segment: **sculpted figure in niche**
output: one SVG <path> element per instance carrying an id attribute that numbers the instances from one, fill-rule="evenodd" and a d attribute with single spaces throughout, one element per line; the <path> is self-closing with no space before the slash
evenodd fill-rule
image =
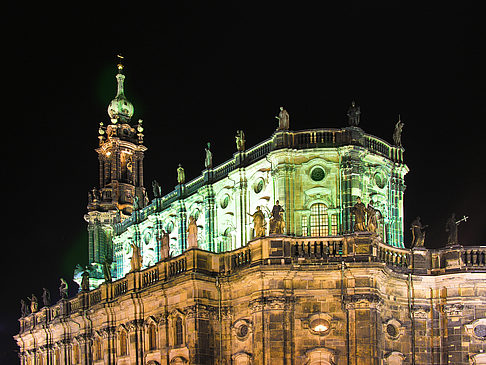
<path id="1" fill-rule="evenodd" d="M 279 123 L 278 130 L 288 130 L 289 128 L 289 115 L 287 111 L 282 107 L 280 107 L 280 111 L 278 115 L 274 118 L 278 119 Z"/>
<path id="2" fill-rule="evenodd" d="M 418 216 L 412 221 L 410 229 L 411 229 L 412 233 L 412 247 L 424 247 L 425 235 L 426 234 L 425 230 L 428 226 L 424 226 L 421 222 L 421 218 Z"/>
<path id="3" fill-rule="evenodd" d="M 164 259 L 169 258 L 169 253 L 170 247 L 169 242 L 170 240 L 169 233 L 164 230 L 162 230 L 161 245 L 161 259 Z"/>
<path id="4" fill-rule="evenodd" d="M 253 219 L 254 229 L 254 238 L 261 237 L 265 236 L 265 232 L 266 224 L 265 217 L 262 211 L 260 206 L 257 206 L 256 209 L 255 213 L 252 214 L 248 213 Z"/>
<path id="5" fill-rule="evenodd" d="M 351 208 L 351 212 L 354 216 L 355 218 L 354 231 L 366 231 L 366 208 L 364 204 L 360 201 L 362 200 L 358 196 L 356 204 Z"/>
<path id="6" fill-rule="evenodd" d="M 68 295 L 68 285 L 66 281 L 62 278 L 60 278 L 61 283 L 59 288 L 60 298 L 63 299 L 67 299 Z"/>
<path id="7" fill-rule="evenodd" d="M 245 150 L 245 136 L 243 131 L 242 130 L 238 130 L 235 139 L 236 139 L 236 143 L 237 151 L 241 152 Z"/>
<path id="8" fill-rule="evenodd" d="M 132 256 L 130 261 L 131 267 L 130 273 L 131 272 L 138 271 L 141 269 L 142 263 L 142 257 L 140 248 L 134 243 L 132 242 L 131 241 L 130 245 L 132 248 Z"/>
<path id="9" fill-rule="evenodd" d="M 270 234 L 283 234 L 285 226 L 285 223 L 283 218 L 283 214 L 284 210 L 282 206 L 280 206 L 278 199 L 272 210 L 270 220 Z"/>
<path id="10" fill-rule="evenodd" d="M 178 184 L 184 184 L 185 180 L 185 173 L 183 168 L 180 163 L 177 169 L 177 180 Z"/>
<path id="11" fill-rule="evenodd" d="M 43 292 L 42 296 L 43 304 L 45 307 L 48 307 L 50 304 L 51 303 L 50 294 L 49 290 L 45 288 L 43 288 Z"/>
<path id="12" fill-rule="evenodd" d="M 188 227 L 186 231 L 188 233 L 187 238 L 187 248 L 190 249 L 188 248 L 198 247 L 197 238 L 198 226 L 197 228 L 196 220 L 194 216 L 190 216 L 189 219 L 189 223 Z"/>

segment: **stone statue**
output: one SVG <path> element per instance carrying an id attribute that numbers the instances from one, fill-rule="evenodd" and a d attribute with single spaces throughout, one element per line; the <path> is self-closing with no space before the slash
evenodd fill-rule
<path id="1" fill-rule="evenodd" d="M 197 238 L 197 234 L 198 228 L 196 222 L 196 220 L 194 216 L 190 216 L 189 219 L 190 222 L 186 231 L 188 233 L 187 238 L 187 248 L 198 247 Z"/>
<path id="2" fill-rule="evenodd" d="M 161 198 L 162 194 L 160 184 L 155 180 L 152 181 L 152 186 L 154 198 Z"/>
<path id="3" fill-rule="evenodd" d="M 44 288 L 43 287 L 43 291 L 42 298 L 44 307 L 48 307 L 51 303 L 50 293 L 48 289 Z"/>
<path id="4" fill-rule="evenodd" d="M 265 236 L 266 223 L 264 214 L 263 213 L 260 206 L 257 206 L 254 214 L 246 213 L 249 215 L 253 218 L 254 230 L 254 238 L 261 237 Z"/>
<path id="5" fill-rule="evenodd" d="M 366 231 L 366 218 L 365 220 L 366 209 L 365 205 L 362 203 L 360 197 L 357 198 L 357 203 L 351 208 L 351 212 L 355 217 L 354 231 Z"/>
<path id="6" fill-rule="evenodd" d="M 280 107 L 280 111 L 278 115 L 279 116 L 274 117 L 279 120 L 279 125 L 277 130 L 288 130 L 289 128 L 289 115 L 287 111 L 282 107 Z"/>
<path id="7" fill-rule="evenodd" d="M 283 214 L 284 210 L 282 206 L 280 206 L 278 199 L 272 210 L 270 220 L 270 234 L 283 234 L 285 226 L 285 223 L 283 218 Z"/>
<path id="8" fill-rule="evenodd" d="M 142 263 L 142 257 L 140 248 L 134 243 L 132 242 L 131 241 L 130 245 L 132 248 L 132 256 L 130 261 L 131 267 L 130 273 L 131 272 L 138 271 L 141 269 Z"/>
<path id="9" fill-rule="evenodd" d="M 137 211 L 141 209 L 140 203 L 139 201 L 139 197 L 137 196 L 134 197 L 133 206 L 133 211 Z"/>
<path id="10" fill-rule="evenodd" d="M 59 288 L 60 296 L 61 299 L 67 299 L 68 297 L 68 285 L 66 281 L 62 278 L 60 278 L 61 284 Z"/>
<path id="11" fill-rule="evenodd" d="M 380 215 L 381 214 L 379 210 L 375 209 L 373 206 L 373 202 L 371 199 L 366 209 L 367 217 L 367 230 L 374 233 L 376 232 L 378 224 L 378 219 Z"/>
<path id="12" fill-rule="evenodd" d="M 170 238 L 169 233 L 164 230 L 162 230 L 161 247 L 161 259 L 164 259 L 169 258 L 170 246 Z"/>
<path id="13" fill-rule="evenodd" d="M 82 292 L 87 292 L 90 290 L 89 286 L 89 274 L 88 270 L 84 270 L 82 274 L 81 289 Z"/>
<path id="14" fill-rule="evenodd" d="M 238 130 L 235 139 L 236 139 L 236 143 L 237 151 L 241 152 L 245 150 L 245 136 L 243 131 L 242 130 Z"/>
<path id="15" fill-rule="evenodd" d="M 412 222 L 410 228 L 412 232 L 412 247 L 424 247 L 425 235 L 426 234 L 425 229 L 429 226 L 425 226 L 421 224 L 421 219 L 418 215 Z"/>
<path id="16" fill-rule="evenodd" d="M 26 303 L 22 298 L 21 301 L 21 316 L 24 317 L 29 315 L 29 309 Z"/>
<path id="17" fill-rule="evenodd" d="M 102 269 L 104 277 L 105 282 L 112 282 L 111 267 L 111 263 L 105 256 L 105 258 L 102 265 Z"/>
<path id="18" fill-rule="evenodd" d="M 31 301 L 30 309 L 32 314 L 38 311 L 38 300 L 37 298 L 33 293 L 31 298 L 27 298 Z"/>
<path id="19" fill-rule="evenodd" d="M 177 180 L 178 184 L 184 184 L 185 180 L 185 173 L 183 168 L 180 163 L 177 169 Z"/>
<path id="20" fill-rule="evenodd" d="M 465 216 L 461 219 L 457 221 L 456 220 L 455 213 L 452 213 L 451 217 L 447 220 L 446 225 L 446 231 L 448 234 L 448 238 L 447 245 L 450 246 L 457 245 L 458 243 L 458 226 L 461 222 L 465 221 L 469 218 Z"/>
<path id="21" fill-rule="evenodd" d="M 210 150 L 210 144 L 208 141 L 207 146 L 205 149 L 206 154 L 205 159 L 205 168 L 207 169 L 211 169 L 212 167 L 212 153 Z"/>
<path id="22" fill-rule="evenodd" d="M 402 130 L 404 125 L 403 121 L 402 123 L 399 115 L 399 119 L 395 126 L 395 129 L 393 135 L 393 139 L 395 146 L 400 147 L 402 147 L 401 138 Z"/>
<path id="23" fill-rule="evenodd" d="M 355 102 L 353 101 L 347 112 L 349 126 L 358 126 L 360 122 L 360 116 L 361 112 L 360 111 L 360 107 L 355 105 Z"/>

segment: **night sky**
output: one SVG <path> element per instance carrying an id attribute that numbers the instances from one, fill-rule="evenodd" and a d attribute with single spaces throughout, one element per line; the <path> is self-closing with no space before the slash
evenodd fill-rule
<path id="1" fill-rule="evenodd" d="M 471 217 L 459 227 L 459 242 L 465 245 L 486 245 L 484 161 L 486 78 L 486 30 L 483 13 L 471 6 L 408 8 L 394 0 L 373 2 L 343 2 L 341 8 L 252 4 L 248 2 L 164 2 L 156 8 L 137 7 L 131 2 L 118 2 L 110 8 L 62 8 L 31 5 L 28 10 L 12 5 L 4 11 L 2 61 L 3 167 L 2 269 L 5 283 L 0 309 L 0 364 L 17 363 L 12 335 L 18 332 L 19 302 L 34 293 L 40 298 L 43 286 L 49 288 L 53 299 L 57 301 L 59 277 L 71 279 L 75 263 L 87 264 L 87 233 L 84 219 L 88 191 L 98 184 L 97 133 L 99 122 L 110 123 L 106 110 L 116 91 L 116 53 L 125 55 L 125 94 L 135 107 L 134 122 L 143 118 L 145 130 L 145 184 L 151 198 L 151 181 L 157 178 L 165 195 L 175 187 L 177 163 L 184 165 L 188 181 L 200 174 L 204 167 L 204 146 L 210 141 L 215 166 L 227 160 L 235 151 L 234 135 L 239 128 L 245 131 L 247 148 L 267 139 L 277 127 L 275 116 L 282 105 L 289 111 L 291 130 L 346 126 L 346 110 L 353 99 L 362 109 L 360 128 L 390 142 L 399 113 L 405 125 L 402 137 L 409 173 L 406 177 L 405 208 L 406 244 L 410 239 L 408 227 L 417 214 L 430 226 L 425 244 L 430 248 L 446 244 L 445 222 L 452 212 Z"/>

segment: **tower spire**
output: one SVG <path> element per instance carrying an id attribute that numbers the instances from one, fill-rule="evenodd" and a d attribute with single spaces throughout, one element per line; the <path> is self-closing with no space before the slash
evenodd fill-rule
<path id="1" fill-rule="evenodd" d="M 117 92 L 116 96 L 110 103 L 108 107 L 108 113 L 113 124 L 115 124 L 119 121 L 123 123 L 128 123 L 133 115 L 134 111 L 134 107 L 127 99 L 124 94 L 124 84 L 125 76 L 122 71 L 124 67 L 122 63 L 124 57 L 119 54 L 117 55 L 118 61 L 117 66 L 118 72 L 116 76 L 117 82 Z"/>

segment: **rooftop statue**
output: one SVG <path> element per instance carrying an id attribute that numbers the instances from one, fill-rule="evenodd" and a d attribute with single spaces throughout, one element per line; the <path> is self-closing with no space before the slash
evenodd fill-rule
<path id="1" fill-rule="evenodd" d="M 21 313 L 22 317 L 29 315 L 29 310 L 28 306 L 24 300 L 22 299 L 20 300 L 21 306 Z"/>
<path id="2" fill-rule="evenodd" d="M 272 210 L 270 220 L 270 234 L 282 234 L 284 233 L 285 223 L 283 217 L 284 208 L 280 205 L 278 199 Z"/>
<path id="3" fill-rule="evenodd" d="M 43 287 L 43 292 L 42 296 L 43 304 L 45 307 L 48 307 L 51 303 L 50 293 L 48 289 L 44 288 Z"/>
<path id="4" fill-rule="evenodd" d="M 184 184 L 185 180 L 185 173 L 183 168 L 180 163 L 177 169 L 177 180 L 178 184 Z"/>
<path id="5" fill-rule="evenodd" d="M 279 120 L 279 125 L 277 130 L 288 130 L 289 128 L 289 115 L 287 111 L 282 107 L 280 107 L 280 111 L 278 115 L 279 116 L 274 117 Z"/>
<path id="6" fill-rule="evenodd" d="M 399 118 L 397 124 L 396 122 L 395 129 L 393 135 L 393 139 L 395 146 L 400 147 L 402 147 L 401 137 L 402 131 L 404 124 L 401 120 L 399 115 Z"/>
<path id="7" fill-rule="evenodd" d="M 63 299 L 67 299 L 68 297 L 68 285 L 66 281 L 62 278 L 60 278 L 61 283 L 59 288 L 60 298 Z"/>
<path id="8" fill-rule="evenodd" d="M 137 196 L 134 197 L 133 206 L 133 211 L 137 211 L 141 209 L 140 203 L 139 201 L 139 197 Z"/>
<path id="9" fill-rule="evenodd" d="M 348 122 L 350 126 L 358 126 L 360 122 L 360 114 L 361 114 L 359 106 L 356 106 L 354 101 L 352 101 L 351 105 L 348 110 L 347 113 L 348 118 Z"/>
<path id="10" fill-rule="evenodd" d="M 451 217 L 447 220 L 445 229 L 448 234 L 447 246 L 451 246 L 459 244 L 458 243 L 458 226 L 462 221 L 466 222 L 468 218 L 467 216 L 463 216 L 463 218 L 457 221 L 456 220 L 455 213 L 452 213 Z"/>
<path id="11" fill-rule="evenodd" d="M 421 219 L 418 215 L 411 224 L 410 228 L 412 232 L 412 248 L 415 247 L 424 247 L 424 244 L 426 232 L 425 229 L 429 226 L 425 225 L 426 226 L 422 225 L 421 220 Z"/>
<path id="12" fill-rule="evenodd" d="M 366 221 L 365 217 L 366 213 L 366 209 L 365 205 L 361 202 L 361 198 L 359 197 L 358 196 L 356 204 L 351 208 L 351 212 L 355 217 L 354 231 L 366 231 Z"/>
<path id="13" fill-rule="evenodd" d="M 374 208 L 373 206 L 373 202 L 371 199 L 366 209 L 367 217 L 367 230 L 374 233 L 376 232 L 378 225 L 378 219 L 379 219 L 381 215 L 380 211 Z"/>
<path id="14" fill-rule="evenodd" d="M 254 238 L 261 237 L 265 236 L 266 223 L 264 214 L 262 211 L 260 206 L 257 206 L 254 214 L 246 213 L 249 215 L 253 218 L 254 230 Z"/>
<path id="15" fill-rule="evenodd" d="M 143 258 L 142 257 L 140 248 L 134 243 L 132 242 L 131 241 L 130 245 L 132 248 L 132 256 L 130 261 L 131 267 L 130 273 L 131 272 L 138 271 L 141 269 L 142 263 Z"/>
<path id="16" fill-rule="evenodd" d="M 27 298 L 31 301 L 30 309 L 31 307 L 31 313 L 34 313 L 38 311 L 38 300 L 37 298 L 33 293 L 31 298 Z"/>
<path id="17" fill-rule="evenodd" d="M 208 141 L 207 146 L 205 149 L 206 154 L 205 159 L 205 168 L 207 169 L 211 169 L 212 167 L 212 153 L 210 150 L 210 144 Z"/>
<path id="18" fill-rule="evenodd" d="M 152 186 L 154 198 L 161 198 L 162 196 L 161 188 L 159 184 L 156 180 L 153 180 L 152 182 Z"/>
<path id="19" fill-rule="evenodd" d="M 88 292 L 90 288 L 89 287 L 89 273 L 87 269 L 85 269 L 82 274 L 81 289 L 82 292 Z"/>
<path id="20" fill-rule="evenodd" d="M 197 228 L 196 220 L 194 216 L 190 216 L 189 219 L 189 224 L 186 232 L 188 233 L 187 238 L 187 248 L 198 247 L 197 238 L 198 226 Z"/>
<path id="21" fill-rule="evenodd" d="M 238 130 L 236 136 L 235 135 L 237 151 L 241 152 L 245 150 L 245 136 L 243 131 L 242 130 Z"/>

